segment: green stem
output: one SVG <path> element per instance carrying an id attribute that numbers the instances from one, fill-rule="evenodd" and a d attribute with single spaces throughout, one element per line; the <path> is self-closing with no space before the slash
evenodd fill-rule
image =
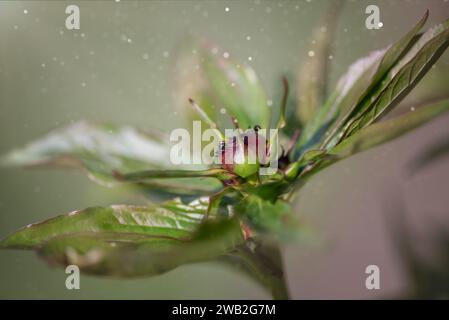
<path id="1" fill-rule="evenodd" d="M 285 280 L 281 254 L 278 245 L 273 243 L 269 243 L 265 241 L 257 240 L 256 241 L 248 240 L 245 244 L 238 248 L 236 253 L 234 253 L 233 258 L 238 258 L 238 260 L 231 260 L 234 262 L 234 266 L 239 266 L 241 270 L 245 272 L 259 283 L 266 289 L 270 291 L 273 299 L 278 300 L 286 300 L 290 299 L 288 291 L 287 284 Z M 253 246 L 249 246 L 249 241 L 253 241 Z"/>

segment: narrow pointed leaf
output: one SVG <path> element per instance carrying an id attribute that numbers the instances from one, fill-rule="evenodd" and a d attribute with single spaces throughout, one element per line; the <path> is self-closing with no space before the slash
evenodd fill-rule
<path id="1" fill-rule="evenodd" d="M 334 125 L 328 131 L 328 135 L 323 143 L 329 147 L 335 145 L 337 138 L 334 138 L 351 116 L 353 111 L 365 100 L 371 99 L 371 94 L 381 83 L 388 73 L 399 60 L 404 55 L 411 49 L 414 42 L 420 37 L 418 33 L 424 25 L 428 17 L 428 10 L 419 22 L 406 34 L 397 42 L 385 49 L 376 51 L 365 58 L 361 59 L 352 66 L 348 72 L 340 81 L 337 87 L 337 91 L 343 91 L 339 95 L 330 111 L 331 116 L 338 112 Z M 346 88 L 346 90 L 338 90 L 338 87 Z"/>
<path id="2" fill-rule="evenodd" d="M 372 81 L 374 83 L 378 83 L 387 73 L 395 64 L 408 50 L 415 40 L 417 35 L 422 28 L 425 24 L 427 20 L 430 12 L 426 10 L 425 14 L 417 24 L 406 34 L 397 42 L 390 47 L 388 49 L 383 57 L 379 66 L 377 69 Z"/>
<path id="3" fill-rule="evenodd" d="M 419 108 L 415 111 L 411 111 L 404 115 L 374 124 L 361 130 L 345 140 L 329 151 L 330 154 L 337 155 L 340 159 L 390 141 L 422 125 L 449 110 L 449 99 L 445 99 Z"/>
<path id="4" fill-rule="evenodd" d="M 346 139 L 326 153 L 326 156 L 319 159 L 307 170 L 303 170 L 295 181 L 292 189 L 296 192 L 305 185 L 312 176 L 328 167 L 336 162 L 355 154 L 388 142 L 403 135 L 441 115 L 449 110 L 449 100 L 445 99 L 425 106 L 401 116 L 373 124 L 363 129 Z"/>
<path id="5" fill-rule="evenodd" d="M 332 139 L 343 126 L 343 125 L 351 116 L 351 112 L 370 95 L 371 91 L 378 85 L 398 60 L 402 56 L 411 48 L 411 44 L 416 40 L 417 34 L 425 23 L 428 17 L 428 12 L 426 12 L 422 19 L 402 38 L 399 41 L 385 49 L 374 51 L 367 56 L 358 60 L 350 66 L 348 70 L 339 80 L 336 88 L 324 104 L 314 115 L 307 124 L 296 146 L 293 155 L 292 160 L 297 160 L 304 152 L 320 143 L 325 138 L 324 145 L 334 146 L 336 141 Z"/>
<path id="6" fill-rule="evenodd" d="M 405 56 L 391 69 L 383 83 L 372 93 L 368 99 L 354 110 L 353 115 L 346 125 L 343 134 L 345 136 L 349 136 L 363 128 L 374 122 L 400 102 L 416 85 L 430 69 L 433 65 L 443 53 L 449 44 L 449 20 L 444 23 L 437 26 L 424 33 Z"/>
<path id="7" fill-rule="evenodd" d="M 296 144 L 294 153 L 291 160 L 297 160 L 308 150 L 318 145 L 325 136 L 326 131 L 332 132 L 330 128 L 339 116 L 345 113 L 351 106 L 357 102 L 361 92 L 370 86 L 372 78 L 380 62 L 387 49 L 383 49 L 372 52 L 367 56 L 359 59 L 349 67 L 347 72 L 338 80 L 337 87 L 329 97 L 326 102 L 313 116 L 307 123 L 302 133 L 300 138 Z"/>

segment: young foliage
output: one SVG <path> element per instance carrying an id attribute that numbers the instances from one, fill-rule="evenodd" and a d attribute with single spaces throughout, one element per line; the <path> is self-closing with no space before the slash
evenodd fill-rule
<path id="1" fill-rule="evenodd" d="M 420 35 L 428 16 L 427 11 L 422 19 L 396 43 L 356 61 L 340 79 L 335 89 L 326 99 L 323 94 L 327 85 L 327 65 L 331 44 L 330 30 L 335 28 L 336 19 L 327 20 L 327 33 L 318 37 L 315 60 L 306 64 L 299 76 L 298 109 L 304 130 L 288 135 L 285 131 L 280 134 L 281 141 L 286 141 L 279 156 L 273 151 L 272 140 L 259 135 L 259 128 L 269 128 L 271 118 L 265 92 L 254 70 L 235 61 L 209 44 L 199 46 L 194 56 L 181 61 L 199 61 L 199 72 L 190 78 L 184 73 L 180 79 L 191 85 L 179 94 L 187 94 L 194 108 L 185 108 L 186 114 L 195 110 L 204 122 L 218 132 L 222 129 L 217 110 L 224 108 L 235 124 L 243 128 L 251 127 L 233 140 L 222 141 L 218 156 L 225 156 L 229 149 L 239 150 L 246 157 L 252 151 L 243 140 L 250 136 L 270 147 L 266 155 L 269 164 L 278 162 L 277 172 L 270 176 L 259 175 L 260 163 L 255 167 L 234 163 L 191 171 L 168 164 L 169 145 L 161 136 L 150 135 L 127 126 L 98 125 L 82 122 L 70 125 L 3 157 L 3 164 L 26 166 L 46 165 L 61 166 L 75 166 L 84 170 L 90 178 L 105 185 L 128 184 L 151 192 L 181 195 L 195 195 L 197 199 L 187 204 L 177 199 L 154 206 L 142 207 L 122 205 L 103 208 L 90 208 L 54 218 L 19 230 L 0 242 L 2 248 L 33 249 L 50 262 L 63 265 L 76 264 L 88 273 L 126 277 L 159 274 L 186 263 L 218 259 L 241 269 L 270 291 L 275 298 L 287 298 L 288 294 L 283 273 L 278 243 L 267 245 L 266 239 L 298 239 L 302 226 L 290 209 L 291 196 L 316 173 L 337 161 L 396 138 L 431 120 L 449 109 L 449 102 L 447 98 L 385 121 L 380 121 L 383 115 L 396 106 L 418 83 L 442 54 L 449 43 L 449 21 L 445 22 Z M 285 116 L 289 84 L 284 79 L 284 92 L 280 105 L 280 113 L 276 127 L 281 130 L 297 120 Z"/>

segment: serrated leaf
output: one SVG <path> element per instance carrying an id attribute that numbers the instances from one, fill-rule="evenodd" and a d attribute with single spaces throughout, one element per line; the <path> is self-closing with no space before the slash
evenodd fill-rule
<path id="1" fill-rule="evenodd" d="M 151 169 L 165 169 L 173 167 L 169 161 L 170 146 L 168 138 L 164 139 L 162 135 L 150 135 L 129 126 L 124 126 L 97 124 L 81 121 L 60 129 L 55 130 L 44 137 L 33 142 L 20 149 L 14 150 L 2 158 L 2 163 L 7 165 L 30 166 L 49 166 L 72 167 L 83 169 L 93 181 L 106 186 L 113 186 L 116 182 L 113 172 L 127 173 Z M 172 179 L 168 180 L 156 180 L 151 183 L 139 184 L 140 188 L 148 190 L 164 191 L 181 194 L 197 194 L 201 192 L 211 192 L 220 187 L 219 183 L 213 179 L 198 180 L 194 179 Z"/>
<path id="2" fill-rule="evenodd" d="M 303 124 L 308 122 L 324 101 L 323 101 L 326 94 L 330 62 L 329 57 L 332 51 L 332 45 L 338 19 L 343 3 L 341 0 L 333 1 L 321 19 L 319 25 L 313 30 L 311 38 L 311 44 L 308 49 L 313 52 L 312 56 L 305 57 L 305 60 L 298 71 L 297 80 L 298 78 L 297 97 L 297 113 L 300 120 Z"/>

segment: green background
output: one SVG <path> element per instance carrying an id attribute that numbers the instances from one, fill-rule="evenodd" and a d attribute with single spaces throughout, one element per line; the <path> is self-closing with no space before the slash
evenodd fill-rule
<path id="1" fill-rule="evenodd" d="M 122 123 L 168 131 L 183 124 L 176 102 L 174 71 L 177 49 L 188 36 L 207 37 L 230 52 L 233 58 L 252 64 L 274 102 L 279 98 L 280 76 L 293 73 L 307 54 L 307 38 L 329 1 L 111 1 L 0 1 L 0 155 L 62 125 L 81 119 Z M 288 282 L 294 298 L 372 298 L 399 294 L 407 288 L 407 281 L 391 240 L 388 227 L 388 204 L 391 199 L 401 199 L 421 245 L 437 224 L 448 225 L 447 194 L 449 175 L 447 159 L 422 173 L 410 177 L 405 168 L 411 159 L 435 141 L 448 140 L 449 119 L 447 115 L 406 137 L 333 166 L 313 179 L 298 199 L 294 209 L 314 231 L 318 240 L 312 243 L 287 245 L 284 251 Z M 253 282 L 215 262 L 182 267 L 156 278 L 121 280 L 81 276 L 81 290 L 71 292 L 65 288 L 65 275 L 63 269 L 51 269 L 31 252 L 1 251 L 0 256 L 0 298 L 60 298 L 64 299 L 117 298 L 159 299 L 270 298 L 267 294 Z M 81 173 L 56 170 L 25 170 L 0 168 L 0 237 L 26 224 L 79 208 L 117 203 L 139 203 L 139 199 L 94 185 Z M 449 2 L 444 0 L 422 1 L 347 1 L 336 33 L 335 50 L 331 73 L 332 85 L 351 62 L 398 39 L 422 16 L 426 8 L 430 9 L 428 27 L 449 17 Z M 449 56 L 447 52 L 403 105 L 403 109 L 415 105 L 422 98 L 447 94 L 449 87 Z M 364 289 L 365 266 L 376 263 L 381 269 L 381 290 L 375 292 Z M 76 3 L 81 9 L 81 31 L 70 31 L 65 28 L 65 6 Z M 381 11 L 382 30 L 365 29 L 365 7 L 377 3 Z"/>

